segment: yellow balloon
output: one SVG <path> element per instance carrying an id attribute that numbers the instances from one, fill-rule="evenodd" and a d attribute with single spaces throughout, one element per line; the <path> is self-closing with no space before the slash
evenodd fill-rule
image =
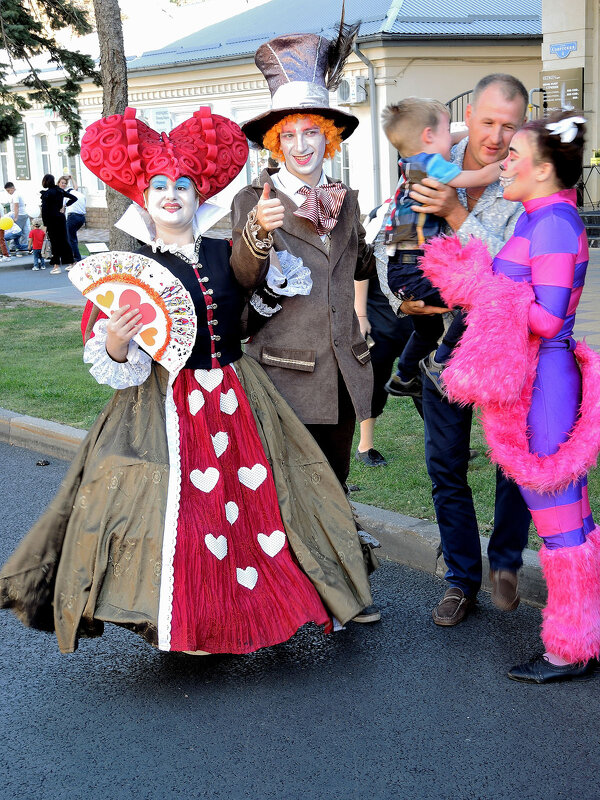
<path id="1" fill-rule="evenodd" d="M 13 221 L 11 217 L 5 216 L 1 218 L 0 219 L 0 229 L 6 231 L 10 229 L 13 225 Z"/>

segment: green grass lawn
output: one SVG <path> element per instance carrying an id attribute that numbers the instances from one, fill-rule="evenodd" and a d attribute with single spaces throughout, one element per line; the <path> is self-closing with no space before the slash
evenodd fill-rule
<path id="1" fill-rule="evenodd" d="M 82 343 L 80 329 L 81 309 L 0 296 L 0 407 L 16 412 L 60 422 L 84 429 L 88 429 L 103 406 L 112 394 L 112 389 L 96 384 L 82 360 Z M 360 490 L 351 494 L 354 500 L 425 519 L 435 519 L 431 495 L 431 484 L 425 468 L 422 422 L 409 398 L 390 398 L 383 415 L 378 419 L 375 430 L 375 445 L 388 459 L 388 467 L 368 468 L 352 459 L 349 482 L 359 486 Z M 469 476 L 481 532 L 488 535 L 492 529 L 495 479 L 495 470 L 485 455 L 486 448 L 480 425 L 474 422 L 471 445 L 481 453 L 469 466 Z M 590 500 L 595 515 L 600 521 L 600 477 L 595 469 L 589 476 Z M 529 538 L 532 546 L 537 546 L 537 537 L 533 533 Z M 358 440 L 358 430 L 354 443 L 355 452 Z"/>
<path id="2" fill-rule="evenodd" d="M 45 304 L 37 301 L 21 300 L 0 295 L 0 407 L 16 412 L 63 423 L 87 430 L 113 392 L 109 387 L 99 385 L 88 373 L 89 367 L 82 362 L 82 341 L 80 329 L 81 308 Z"/>

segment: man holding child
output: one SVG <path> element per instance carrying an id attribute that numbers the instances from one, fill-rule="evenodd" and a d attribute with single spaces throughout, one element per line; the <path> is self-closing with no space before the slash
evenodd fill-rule
<path id="1" fill-rule="evenodd" d="M 473 608 L 482 578 L 481 551 L 476 517 L 467 476 L 472 410 L 450 403 L 440 395 L 434 379 L 450 354 L 455 342 L 445 337 L 433 358 L 429 360 L 423 382 L 423 406 L 425 425 L 425 453 L 428 472 L 432 481 L 433 497 L 450 587 L 432 613 L 435 624 L 452 627 L 462 621 Z M 465 116 L 469 136 L 453 147 L 450 160 L 465 170 L 483 170 L 505 158 L 512 137 L 524 122 L 528 100 L 527 91 L 519 80 L 507 74 L 492 74 L 478 81 Z M 486 186 L 485 179 L 478 188 L 455 189 L 432 177 L 426 177 L 410 191 L 416 211 L 441 217 L 464 244 L 471 235 L 484 241 L 493 257 L 512 234 L 516 221 L 522 210 L 522 204 L 504 200 L 498 180 Z M 517 572 L 522 564 L 522 550 L 526 547 L 530 516 L 516 485 L 497 470 L 494 528 L 488 546 L 492 586 L 492 600 L 502 610 L 513 610 L 519 603 Z M 443 313 L 445 309 L 429 305 L 422 298 L 404 299 L 400 308 L 403 313 L 418 316 Z"/>

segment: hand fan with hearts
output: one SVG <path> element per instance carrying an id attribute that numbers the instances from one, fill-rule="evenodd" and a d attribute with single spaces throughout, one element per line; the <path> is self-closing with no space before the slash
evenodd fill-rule
<path id="1" fill-rule="evenodd" d="M 177 373 L 190 355 L 196 336 L 197 322 L 191 297 L 181 282 L 164 267 L 149 257 L 127 252 L 116 251 L 95 254 L 81 261 L 69 271 L 69 278 L 76 288 L 109 316 L 114 311 L 127 303 L 132 308 L 139 308 L 142 318 L 143 329 L 134 338 L 139 345 L 170 372 Z"/>

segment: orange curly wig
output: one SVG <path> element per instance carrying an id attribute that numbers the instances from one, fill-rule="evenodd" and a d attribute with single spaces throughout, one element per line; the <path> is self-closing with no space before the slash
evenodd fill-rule
<path id="1" fill-rule="evenodd" d="M 263 146 L 271 152 L 272 157 L 281 162 L 284 161 L 284 156 L 280 146 L 280 133 L 284 126 L 289 123 L 294 123 L 298 120 L 306 117 L 311 120 L 312 124 L 319 128 L 325 137 L 327 142 L 325 152 L 325 158 L 331 158 L 339 150 L 342 140 L 343 131 L 335 125 L 333 121 L 319 115 L 313 114 L 303 114 L 300 113 L 286 116 L 272 127 L 269 130 L 264 136 L 263 141 Z"/>

